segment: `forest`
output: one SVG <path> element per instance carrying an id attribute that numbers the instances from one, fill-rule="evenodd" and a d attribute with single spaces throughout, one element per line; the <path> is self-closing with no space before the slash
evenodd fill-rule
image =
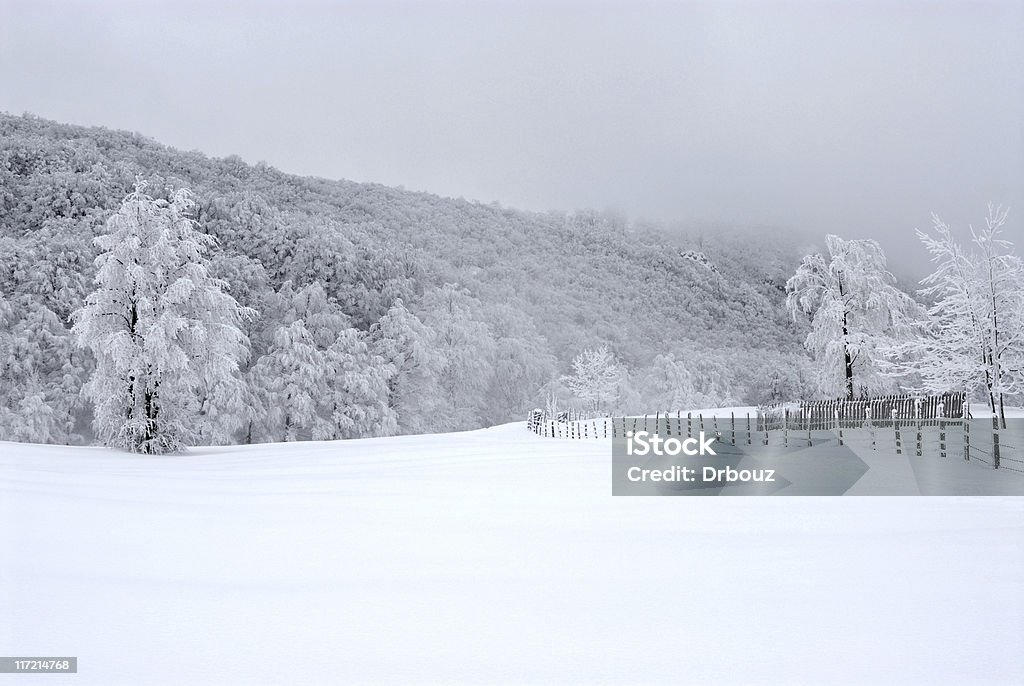
<path id="1" fill-rule="evenodd" d="M 345 438 L 469 429 L 523 418 L 531 407 L 575 407 L 605 412 L 633 412 L 765 403 L 947 385 L 1011 399 L 1021 392 L 1021 263 L 999 234 L 1005 214 L 987 243 L 997 272 L 1001 339 L 995 345 L 968 339 L 958 352 L 936 345 L 936 332 L 972 315 L 949 291 L 959 248 L 951 234 L 921 237 L 940 268 L 926 286 L 897 283 L 874 242 L 827 238 L 825 255 L 801 256 L 794 239 L 754 232 L 674 234 L 605 211 L 534 213 L 379 185 L 290 175 L 264 164 L 179 151 L 135 133 L 60 124 L 31 116 L 0 116 L 0 440 L 112 444 L 147 453 L 188 445 Z M 958 355 L 989 365 L 957 376 L 935 370 Z M 1000 378 L 984 382 L 997 360 Z"/>

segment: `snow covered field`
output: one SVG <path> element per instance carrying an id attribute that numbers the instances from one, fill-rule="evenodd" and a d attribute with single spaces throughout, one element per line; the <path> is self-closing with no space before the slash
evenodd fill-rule
<path id="1" fill-rule="evenodd" d="M 338 442 L 195 449 L 180 457 L 140 457 L 99 449 L 0 443 L 0 655 L 79 656 L 78 675 L 0 676 L 0 683 L 93 684 L 563 683 L 1023 683 L 1024 672 L 1024 498 L 611 498 L 609 444 L 543 439 L 514 424 L 468 433 Z"/>

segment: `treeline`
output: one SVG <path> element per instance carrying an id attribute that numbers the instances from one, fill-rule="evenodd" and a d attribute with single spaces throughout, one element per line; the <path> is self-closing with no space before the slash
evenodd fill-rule
<path id="1" fill-rule="evenodd" d="M 200 412 L 202 443 L 327 438 L 464 429 L 515 419 L 554 396 L 577 403 L 562 381 L 579 351 L 607 345 L 624 368 L 618 409 L 758 402 L 808 391 L 809 359 L 799 346 L 807 326 L 793 323 L 785 311 L 784 277 L 799 261 L 794 249 L 769 237 L 738 245 L 709 236 L 687 251 L 608 212 L 532 213 L 375 185 L 297 177 L 267 166 L 173 150 L 137 134 L 63 125 L 36 118 L 0 115 L 0 439 L 61 442 L 92 441 L 93 408 L 80 391 L 95 371 L 94 355 L 74 343 L 71 317 L 96 287 L 97 236 L 109 233 L 108 223 L 142 178 L 151 199 L 170 203 L 182 188 L 191 190 L 190 216 L 197 230 L 214 238 L 208 251 L 209 271 L 251 315 L 240 319 L 248 350 L 233 386 L 212 390 Z M 296 373 L 287 388 L 282 385 L 298 356 L 316 372 Z M 339 406 L 352 410 L 347 419 L 331 420 Z"/>

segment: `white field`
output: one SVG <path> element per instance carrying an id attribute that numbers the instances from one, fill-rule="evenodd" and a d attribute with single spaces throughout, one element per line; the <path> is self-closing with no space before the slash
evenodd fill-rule
<path id="1" fill-rule="evenodd" d="M 79 657 L 78 675 L 0 676 L 3 684 L 132 684 L 783 683 L 1024 684 L 1024 498 L 611 498 L 609 443 L 540 439 L 519 423 L 468 433 L 341 442 L 193 449 L 181 457 L 139 457 L 108 450 L 0 443 L 0 655 Z"/>

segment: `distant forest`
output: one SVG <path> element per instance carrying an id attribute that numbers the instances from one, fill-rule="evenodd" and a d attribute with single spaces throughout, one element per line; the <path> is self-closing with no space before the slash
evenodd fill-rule
<path id="1" fill-rule="evenodd" d="M 466 429 L 521 419 L 531 407 L 587 406 L 565 381 L 582 351 L 606 350 L 619 371 L 614 394 L 600 403 L 602 410 L 622 412 L 763 403 L 816 393 L 805 341 L 809 325 L 786 309 L 786 282 L 801 261 L 794 240 L 775 234 L 671 236 L 633 224 L 609 212 L 533 213 L 377 185 L 290 175 L 265 165 L 171 149 L 139 134 L 59 124 L 34 117 L 0 115 L 0 422 L 0 439 L 65 443 L 93 441 L 92 406 L 81 392 L 96 364 L 91 351 L 75 345 L 71 319 L 95 287 L 97 238 L 141 179 L 151 199 L 171 203 L 182 188 L 191 192 L 187 210 L 197 231 L 215 238 L 206 254 L 210 273 L 247 312 L 240 320 L 247 351 L 229 385 L 200 391 L 191 443 L 221 443 L 351 437 Z"/>

